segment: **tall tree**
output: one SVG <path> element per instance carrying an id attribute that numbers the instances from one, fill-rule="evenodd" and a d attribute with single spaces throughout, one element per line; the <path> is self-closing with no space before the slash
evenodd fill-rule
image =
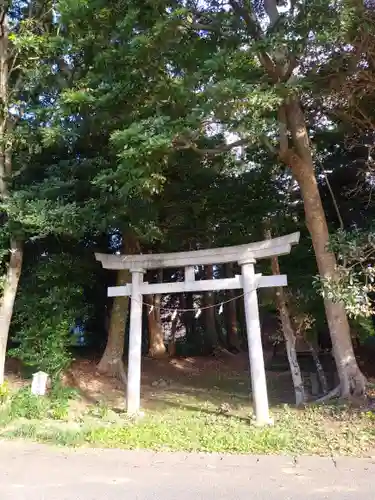
<path id="1" fill-rule="evenodd" d="M 0 34 L 0 88 L 1 110 L 0 137 L 0 194 L 3 204 L 9 196 L 8 178 L 12 173 L 12 145 L 9 127 L 10 123 L 9 108 L 9 65 L 10 54 L 9 49 L 9 24 L 7 7 L 5 6 L 0 13 L 1 17 Z M 21 239 L 13 236 L 10 241 L 10 255 L 4 288 L 2 295 L 0 309 L 0 384 L 2 384 L 4 379 L 4 369 L 6 349 L 10 324 L 22 266 L 23 250 Z"/>
<path id="2" fill-rule="evenodd" d="M 43 134 L 44 154 L 40 154 L 39 172 L 32 180 L 32 188 L 25 182 L 14 203 L 29 221 L 43 218 L 43 225 L 53 231 L 78 236 L 120 230 L 124 231 L 124 244 L 126 253 L 133 253 L 139 250 L 139 240 L 149 241 L 154 231 L 154 220 L 149 201 L 153 186 L 145 186 L 145 178 L 131 177 L 131 169 L 127 166 L 117 164 L 115 151 L 111 143 L 111 137 L 119 127 L 129 126 L 139 111 L 138 103 L 148 98 L 153 82 L 143 88 L 139 85 L 139 94 L 134 93 L 134 85 L 144 77 L 144 64 L 129 57 L 128 62 L 133 61 L 133 73 L 130 79 L 125 60 L 131 53 L 129 29 L 132 25 L 132 14 L 123 2 L 112 2 L 110 10 L 107 2 L 88 3 L 79 1 L 62 0 L 55 4 L 55 18 L 63 41 L 60 60 L 56 71 L 66 77 L 61 88 L 57 89 L 51 105 L 45 114 L 45 121 L 48 125 Z M 107 346 L 99 366 L 100 371 L 108 373 L 117 372 L 122 363 L 128 298 L 115 298 L 109 325 Z M 130 273 L 119 272 L 118 282 L 128 282 Z M 150 67 L 149 77 L 152 81 L 155 69 Z M 129 238 L 137 241 L 137 246 L 129 242 Z M 95 250 L 95 237 L 91 248 Z"/>
<path id="3" fill-rule="evenodd" d="M 162 100 L 162 92 L 154 92 L 155 111 L 152 118 L 144 119 L 117 134 L 117 145 L 121 150 L 122 162 L 131 161 L 135 168 L 169 148 L 192 149 L 203 155 L 222 153 L 231 149 L 256 143 L 289 168 L 297 181 L 304 204 L 306 223 L 311 236 L 320 275 L 325 279 L 336 280 L 336 258 L 328 248 L 329 232 L 319 191 L 314 162 L 314 147 L 308 119 L 304 112 L 304 103 L 318 94 L 319 90 L 315 84 L 316 70 L 339 51 L 351 56 L 346 48 L 348 31 L 352 29 L 353 19 L 357 13 L 355 4 L 345 3 L 332 4 L 329 0 L 315 0 L 311 2 L 294 2 L 280 7 L 278 0 L 250 1 L 234 0 L 227 1 L 213 0 L 198 4 L 194 1 L 169 3 L 159 1 L 157 9 L 149 13 L 149 29 L 141 35 L 134 34 L 134 38 L 149 54 L 158 46 L 159 59 L 170 72 L 163 77 L 163 92 L 169 88 L 169 101 Z M 341 385 L 341 396 L 364 395 L 365 380 L 356 362 L 351 341 L 349 325 L 343 304 L 325 298 L 325 308 Z M 201 138 L 209 130 L 231 133 L 234 138 L 208 147 Z M 129 143 L 137 144 L 137 148 L 129 147 Z"/>
<path id="4" fill-rule="evenodd" d="M 330 1 L 293 2 L 282 6 L 274 0 L 252 2 L 215 0 L 203 2 L 170 0 L 124 2 L 97 0 L 88 4 L 85 0 L 64 0 L 59 3 L 60 26 L 66 40 L 64 61 L 69 68 L 69 83 L 54 104 L 54 114 L 49 116 L 45 137 L 52 144 L 63 143 L 63 153 L 47 160 L 38 185 L 33 187 L 33 195 L 43 200 L 45 221 L 63 214 L 65 229 L 77 231 L 77 226 L 95 231 L 132 227 L 141 240 L 163 242 L 164 248 L 183 245 L 189 248 L 210 244 L 247 241 L 258 233 L 246 221 L 235 233 L 233 220 L 227 214 L 236 198 L 231 188 L 245 182 L 256 163 L 251 155 L 255 147 L 263 154 L 270 154 L 280 171 L 287 166 L 298 182 L 320 274 L 327 279 L 336 280 L 334 254 L 327 249 L 328 228 L 319 192 L 314 163 L 315 138 L 309 111 L 320 95 L 319 69 L 339 53 L 351 56 L 347 48 L 347 33 L 353 29 L 352 6 L 345 3 L 332 5 Z M 364 381 L 354 358 L 345 311 L 342 305 L 326 299 L 325 306 L 341 382 L 342 396 L 363 393 Z M 190 159 L 192 171 L 201 170 L 200 176 L 222 198 L 202 196 L 195 186 L 167 183 L 179 170 L 182 156 Z M 161 206 L 172 189 L 187 203 L 186 211 L 178 209 L 175 195 L 172 209 Z M 185 215 L 189 210 L 201 231 L 208 234 L 207 238 L 197 238 L 192 225 Z M 324 127 L 324 116 L 314 114 L 314 127 Z M 206 218 L 207 200 L 217 208 Z M 235 155 L 224 155 L 237 147 Z M 34 204 L 34 215 L 38 213 L 38 204 Z M 166 222 L 174 210 L 174 220 Z M 195 202 L 186 197 L 185 188 Z M 55 209 L 48 211 L 53 200 Z M 28 197 L 28 211 L 32 210 Z M 233 175 L 220 175 L 231 171 Z"/>
<path id="5" fill-rule="evenodd" d="M 101 359 L 98 365 L 98 371 L 105 374 L 116 377 L 125 384 L 126 378 L 124 373 L 123 360 L 126 328 L 129 309 L 129 297 L 125 296 L 121 297 L 119 296 L 114 298 L 109 322 L 107 344 Z M 140 249 L 138 239 L 129 231 L 123 233 L 122 237 L 123 241 L 122 249 L 125 255 L 139 253 Z M 130 271 L 125 269 L 117 272 L 116 286 L 120 286 L 131 282 L 131 275 Z"/>
<path id="6" fill-rule="evenodd" d="M 291 317 L 285 293 L 282 287 L 276 288 L 276 306 L 277 308 L 282 331 L 284 336 L 287 355 L 290 367 L 293 383 L 295 395 L 296 405 L 299 406 L 305 402 L 305 394 L 303 378 L 297 356 L 296 345 L 297 336 L 292 324 Z M 280 269 L 278 257 L 271 258 L 272 275 L 280 275 Z M 272 239 L 272 234 L 268 226 L 266 228 L 265 235 L 267 239 Z"/>
<path id="7" fill-rule="evenodd" d="M 38 121 L 35 106 L 38 99 L 43 99 L 42 84 L 52 74 L 51 57 L 53 53 L 54 27 L 52 12 L 54 2 L 25 1 L 14 0 L 2 2 L 0 8 L 0 198 L 2 217 L 2 225 L 1 230 L 4 247 L 2 254 L 2 266 L 4 270 L 4 277 L 0 305 L 0 385 L 3 381 L 5 356 L 8 337 L 19 280 L 21 274 L 26 231 L 21 216 L 12 208 L 13 186 L 13 178 L 28 167 L 31 158 L 36 149 L 34 130 Z"/>

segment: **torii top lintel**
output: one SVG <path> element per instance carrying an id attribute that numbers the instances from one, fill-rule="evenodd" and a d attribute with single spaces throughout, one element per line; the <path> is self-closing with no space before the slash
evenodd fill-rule
<path id="1" fill-rule="evenodd" d="M 243 245 L 225 247 L 201 250 L 160 254 L 116 255 L 97 253 L 95 255 L 96 259 L 101 262 L 103 268 L 115 270 L 128 269 L 153 269 L 173 267 L 184 267 L 200 265 L 221 264 L 233 262 L 242 262 L 289 254 L 293 245 L 299 242 L 300 233 L 298 232 L 283 236 Z"/>

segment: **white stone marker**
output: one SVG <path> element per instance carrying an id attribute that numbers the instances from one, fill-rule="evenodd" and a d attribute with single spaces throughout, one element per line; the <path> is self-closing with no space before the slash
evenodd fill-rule
<path id="1" fill-rule="evenodd" d="M 44 396 L 46 393 L 47 388 L 47 384 L 49 376 L 48 374 L 42 371 L 40 371 L 33 374 L 32 384 L 31 389 L 32 394 L 40 396 Z"/>

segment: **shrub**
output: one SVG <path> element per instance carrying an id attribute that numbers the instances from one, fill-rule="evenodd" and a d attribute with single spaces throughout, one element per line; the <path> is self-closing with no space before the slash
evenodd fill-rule
<path id="1" fill-rule="evenodd" d="M 19 359 L 27 366 L 31 367 L 35 370 L 42 370 L 48 373 L 53 381 L 58 380 L 60 373 L 67 368 L 72 359 L 70 349 L 72 343 L 71 328 L 79 317 L 83 324 L 88 316 L 90 307 L 85 298 L 84 285 L 92 282 L 93 278 L 91 266 L 91 262 L 87 263 L 80 254 L 42 252 L 38 246 L 27 264 L 21 278 L 20 288 L 16 301 L 13 322 L 13 340 L 19 345 L 8 353 Z"/>
<path id="2" fill-rule="evenodd" d="M 65 319 L 61 319 L 59 323 L 55 321 L 48 324 L 42 317 L 38 325 L 31 325 L 22 331 L 20 337 L 20 346 L 9 351 L 11 355 L 18 358 L 27 366 L 33 367 L 36 370 L 42 370 L 49 374 L 53 382 L 58 379 L 60 373 L 68 367 L 71 361 L 71 355 L 68 349 L 70 343 L 69 332 L 69 322 Z"/>
<path id="3" fill-rule="evenodd" d="M 37 396 L 31 393 L 30 387 L 26 387 L 19 390 L 11 397 L 10 402 L 9 415 L 12 419 L 23 418 L 31 420 L 38 420 L 47 417 L 58 420 L 62 420 L 68 418 L 70 400 L 75 397 L 76 392 L 69 388 L 63 388 L 60 384 L 56 383 L 49 394 L 45 396 Z"/>
<path id="4" fill-rule="evenodd" d="M 30 387 L 26 387 L 21 389 L 14 394 L 11 399 L 9 415 L 14 419 L 18 418 L 35 419 L 40 419 L 45 416 L 49 406 L 49 400 L 45 397 L 41 397 L 33 395 L 30 391 Z"/>
<path id="5" fill-rule="evenodd" d="M 0 405 L 3 404 L 5 404 L 8 400 L 10 395 L 9 388 L 7 381 L 4 381 L 0 386 Z"/>

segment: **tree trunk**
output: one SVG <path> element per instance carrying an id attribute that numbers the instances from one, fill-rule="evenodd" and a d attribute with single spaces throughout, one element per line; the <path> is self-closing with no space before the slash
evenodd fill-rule
<path id="1" fill-rule="evenodd" d="M 9 53 L 8 50 L 8 39 L 9 35 L 8 22 L 8 15 L 4 14 L 1 21 L 0 54 L 0 105 L 1 109 L 0 128 L 0 197 L 2 202 L 5 202 L 9 195 L 8 188 L 8 179 L 12 173 L 12 142 L 10 134 L 9 106 L 8 97 L 9 93 L 8 84 L 9 77 L 8 64 Z M 23 243 L 20 239 L 10 236 L 10 255 L 3 292 L 0 303 L 0 385 L 4 380 L 6 351 L 9 332 L 22 266 L 23 258 Z"/>
<path id="2" fill-rule="evenodd" d="M 99 372 L 110 376 L 119 376 L 121 367 L 123 360 L 125 337 L 125 333 L 127 322 L 128 312 L 130 299 L 126 296 L 114 297 L 109 324 L 108 337 L 106 347 L 101 359 L 97 367 Z M 116 286 L 120 286 L 131 282 L 131 274 L 129 270 L 120 270 L 117 274 Z"/>
<path id="3" fill-rule="evenodd" d="M 119 296 L 114 298 L 109 325 L 107 344 L 104 352 L 97 368 L 100 373 L 111 376 L 118 377 L 121 381 L 125 382 L 126 378 L 123 363 L 125 336 L 130 298 L 128 297 Z M 134 254 L 139 252 L 139 244 L 133 235 L 127 234 L 123 236 L 124 240 L 123 246 L 125 254 Z M 118 271 L 117 276 L 116 285 L 120 286 L 131 282 L 131 273 L 127 269 Z"/>
<path id="4" fill-rule="evenodd" d="M 305 401 L 305 393 L 303 379 L 297 356 L 296 347 L 296 335 L 292 325 L 286 298 L 282 287 L 278 287 L 276 290 L 276 304 L 285 341 L 287 354 L 291 372 L 295 395 L 296 406 L 302 405 Z M 272 275 L 279 275 L 280 271 L 278 259 L 276 256 L 271 259 L 272 271 Z M 266 230 L 266 238 L 271 239 L 271 234 L 270 230 Z"/>
<path id="5" fill-rule="evenodd" d="M 307 226 L 311 236 L 319 272 L 321 277 L 335 279 L 336 261 L 334 254 L 328 251 L 327 247 L 329 240 L 328 228 L 315 174 L 308 134 L 304 117 L 299 101 L 295 98 L 291 98 L 285 105 L 286 116 L 288 127 L 291 133 L 294 149 L 280 150 L 280 156 L 283 161 L 290 166 L 300 188 L 303 199 Z M 350 333 L 350 329 L 345 310 L 342 304 L 325 300 L 324 304 L 332 342 L 334 355 L 340 379 L 341 393 L 342 398 L 348 398 L 352 395 L 356 397 L 364 397 L 365 391 L 365 379 L 359 368 L 354 353 Z"/>
<path id="6" fill-rule="evenodd" d="M 216 317 L 214 305 L 215 303 L 215 297 L 214 292 L 205 292 L 204 299 L 204 313 L 206 336 L 206 344 L 212 352 L 219 346 L 219 342 L 216 325 Z M 211 280 L 214 278 L 213 265 L 207 265 L 205 271 L 206 279 Z"/>
<path id="7" fill-rule="evenodd" d="M 188 344 L 193 344 L 195 340 L 196 327 L 194 315 L 193 311 L 194 309 L 194 298 L 193 293 L 186 293 L 181 296 L 182 301 L 181 306 L 184 311 L 182 316 L 182 320 L 185 326 L 186 332 L 186 339 Z"/>
<path id="8" fill-rule="evenodd" d="M 168 345 L 168 353 L 169 357 L 175 357 L 176 355 L 176 335 L 178 323 L 178 315 L 173 316 L 172 314 L 171 325 L 171 333 Z M 181 301 L 179 297 L 177 299 L 177 307 L 181 308 Z"/>
<path id="9" fill-rule="evenodd" d="M 148 356 L 152 358 L 161 358 L 165 356 L 166 352 L 166 348 L 164 340 L 164 333 L 161 321 L 161 295 L 158 294 L 146 296 L 145 299 L 146 303 L 152 307 L 147 311 L 148 317 L 149 345 Z M 158 272 L 158 282 L 162 284 L 163 278 L 163 271 L 161 268 Z"/>
<path id="10" fill-rule="evenodd" d="M 225 309 L 227 328 L 227 339 L 229 348 L 233 348 L 240 352 L 241 346 L 239 334 L 239 327 L 237 315 L 237 304 L 235 299 L 234 301 L 235 294 L 235 290 L 228 290 L 228 300 L 231 300 L 225 305 Z M 233 277 L 233 267 L 230 263 L 225 266 L 226 272 L 226 277 L 228 278 Z"/>
<path id="11" fill-rule="evenodd" d="M 13 239 L 11 242 L 10 258 L 2 298 L 1 296 L 0 313 L 0 386 L 4 381 L 5 361 L 7 344 L 15 300 L 22 268 L 23 254 L 23 247 L 22 242 Z"/>
<path id="12" fill-rule="evenodd" d="M 162 326 L 160 319 L 160 295 L 159 298 L 159 302 L 157 303 L 154 295 L 145 296 L 145 302 L 151 306 L 155 306 L 147 311 L 148 317 L 149 343 L 149 347 L 148 356 L 152 358 L 160 358 L 164 357 L 166 353 L 166 349 L 164 341 L 164 334 Z"/>
<path id="13" fill-rule="evenodd" d="M 311 342 L 307 341 L 307 343 L 316 367 L 317 373 L 322 390 L 323 394 L 327 394 L 328 392 L 328 385 L 326 376 L 317 351 L 313 344 Z"/>

